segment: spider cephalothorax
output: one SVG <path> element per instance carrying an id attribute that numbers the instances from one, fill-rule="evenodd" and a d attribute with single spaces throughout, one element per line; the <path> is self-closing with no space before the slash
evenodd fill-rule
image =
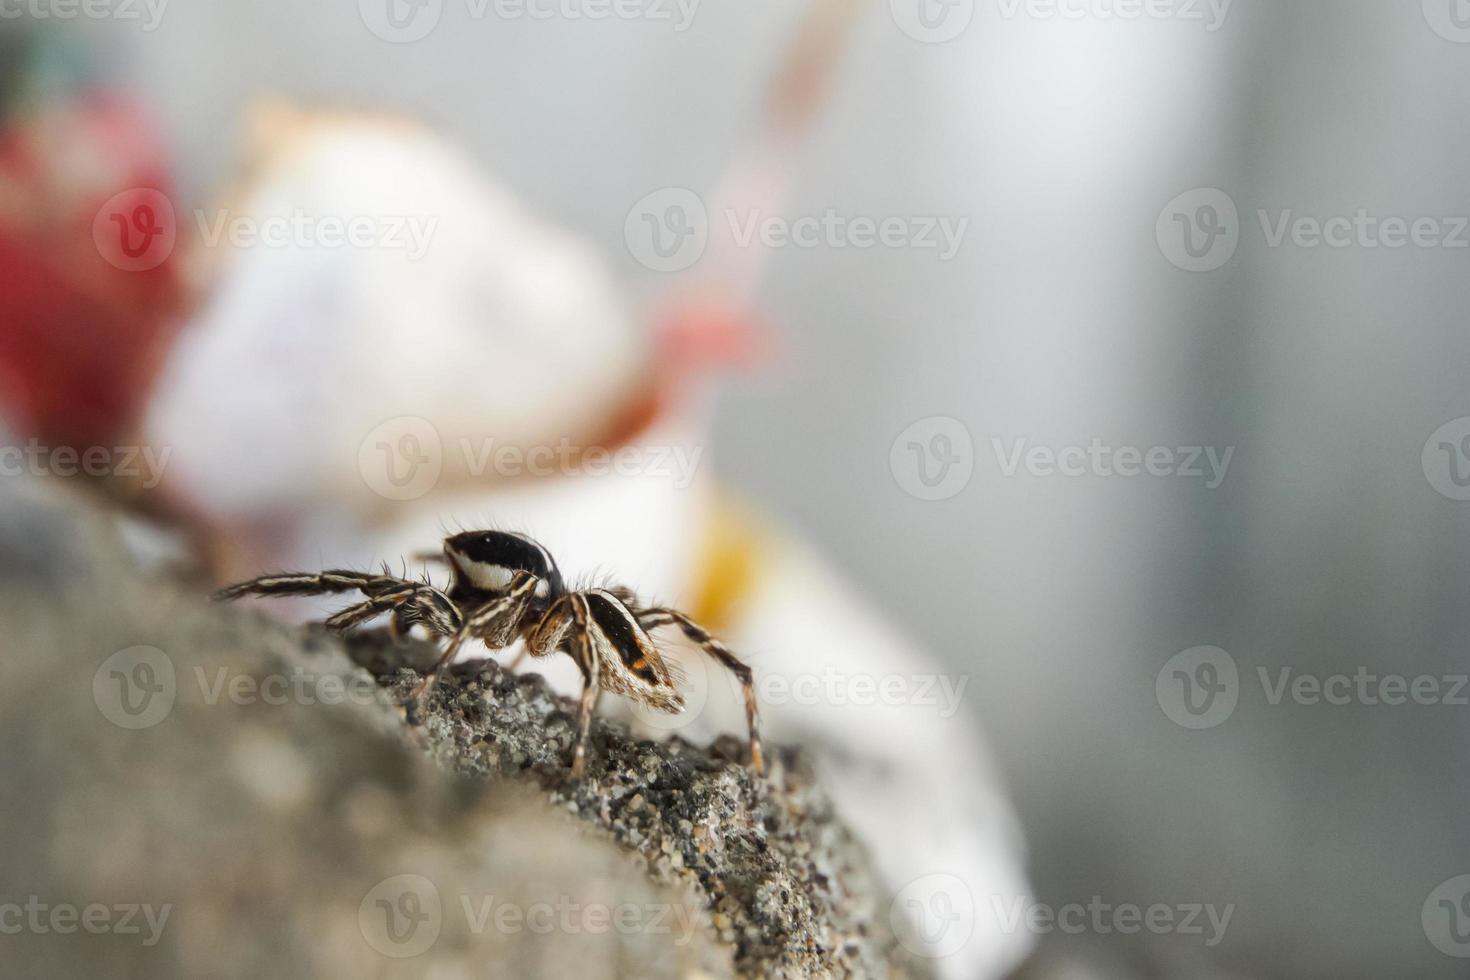
<path id="1" fill-rule="evenodd" d="M 497 650 L 520 638 L 533 658 L 565 651 L 579 664 L 584 680 L 572 774 L 579 777 L 585 770 L 585 747 L 596 696 L 604 688 L 664 712 L 677 713 L 683 709 L 682 673 L 661 655 L 649 634 L 660 628 L 674 625 L 739 679 L 745 696 L 752 768 L 759 773 L 763 767 L 753 676 L 748 666 L 685 614 L 669 607 L 644 607 L 631 590 L 619 587 L 568 590 L 551 554 L 528 536 L 504 531 L 472 531 L 445 539 L 442 559 L 449 567 L 452 581 L 448 590 L 390 575 L 337 570 L 314 574 L 283 574 L 262 577 L 221 589 L 215 598 L 227 600 L 247 595 L 314 595 L 359 591 L 365 600 L 328 618 L 327 627 L 343 632 L 386 613 L 398 632 L 419 624 L 433 634 L 450 638 L 436 666 L 414 689 L 416 702 L 430 692 L 466 640 L 476 639 Z"/>
<path id="2" fill-rule="evenodd" d="M 562 577 L 554 560 L 544 547 L 525 536 L 509 532 L 492 531 L 488 532 L 465 532 L 445 539 L 444 552 L 455 580 L 449 594 L 458 601 L 475 593 L 487 595 L 504 594 L 510 587 L 517 571 L 525 571 L 538 579 L 533 598 L 542 601 L 559 599 L 566 591 Z"/>

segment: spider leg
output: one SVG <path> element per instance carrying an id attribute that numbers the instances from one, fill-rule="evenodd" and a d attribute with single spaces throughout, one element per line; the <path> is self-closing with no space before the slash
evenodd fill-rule
<path id="1" fill-rule="evenodd" d="M 574 657 L 583 673 L 584 685 L 579 705 L 578 732 L 570 775 L 573 780 L 580 780 L 585 774 L 586 746 L 589 738 L 591 722 L 600 690 L 600 665 L 589 637 L 585 607 L 579 603 L 570 603 L 576 637 Z"/>
<path id="2" fill-rule="evenodd" d="M 399 588 L 378 594 L 364 602 L 340 611 L 325 621 L 326 628 L 339 632 L 350 629 L 384 612 L 393 611 L 392 627 L 396 639 L 400 637 L 416 623 L 421 623 L 433 633 L 441 635 L 452 635 L 461 624 L 461 617 L 451 600 L 439 590 L 423 583 L 408 583 Z"/>
<path id="3" fill-rule="evenodd" d="M 431 587 L 419 591 L 411 600 L 396 608 L 391 625 L 400 635 L 406 634 L 415 624 L 423 624 L 433 635 L 450 636 L 462 626 L 463 616 L 455 603 L 444 593 Z"/>
<path id="4" fill-rule="evenodd" d="M 759 714 L 752 670 L 722 643 L 687 615 L 671 607 L 655 607 L 639 611 L 635 614 L 641 627 L 649 631 L 670 625 L 677 625 L 687 637 L 734 675 L 741 684 L 745 702 L 750 748 L 750 766 L 758 776 L 764 772 L 763 752 L 759 732 Z"/>
<path id="5" fill-rule="evenodd" d="M 632 589 L 624 586 L 613 585 L 604 589 L 611 594 L 630 610 L 638 609 L 641 604 L 636 593 Z"/>
<path id="6" fill-rule="evenodd" d="M 565 640 L 569 632 L 575 632 L 574 644 L 570 652 L 583 674 L 584 686 L 579 706 L 578 731 L 571 774 L 573 778 L 581 778 L 585 772 L 586 743 L 589 737 L 591 721 L 600 691 L 600 668 L 588 635 L 585 608 L 570 596 L 564 596 L 552 604 L 526 636 L 526 653 L 538 659 L 555 653 Z"/>
<path id="7" fill-rule="evenodd" d="M 382 594 L 337 612 L 325 620 L 324 625 L 333 632 L 344 632 L 353 628 L 389 609 L 394 609 L 400 604 L 410 599 L 413 594 L 411 590 L 404 589 Z"/>
<path id="8" fill-rule="evenodd" d="M 492 648 L 504 647 L 516 633 L 516 628 L 522 617 L 526 603 L 533 594 L 540 580 L 528 572 L 517 572 L 506 595 L 497 597 L 485 603 L 463 618 L 457 628 L 451 631 L 451 638 L 432 670 L 414 688 L 410 700 L 419 703 L 436 685 L 465 641 L 474 638 L 480 639 Z"/>
<path id="9" fill-rule="evenodd" d="M 360 590 L 369 595 L 415 583 L 385 575 L 344 570 L 331 570 L 315 574 L 291 573 L 263 576 L 219 589 L 211 596 L 214 601 L 231 601 L 248 595 L 269 596 L 304 596 L 334 594 L 356 590 Z"/>
<path id="10" fill-rule="evenodd" d="M 307 596 L 359 591 L 366 597 L 365 601 L 334 614 L 325 621 L 325 626 L 335 632 L 344 632 L 386 611 L 393 610 L 395 636 L 401 636 L 407 626 L 419 621 L 436 634 L 451 634 L 460 625 L 459 613 L 447 595 L 425 582 L 413 581 L 388 574 L 386 568 L 383 574 L 336 570 L 315 574 L 283 574 L 266 576 L 222 588 L 213 595 L 214 601 L 231 601 L 248 595 L 271 596 Z"/>
<path id="11" fill-rule="evenodd" d="M 570 596 L 564 596 L 553 603 L 527 635 L 525 652 L 536 659 L 555 653 L 574 624 L 575 614 L 568 611 L 572 604 Z"/>
<path id="12" fill-rule="evenodd" d="M 571 624 L 571 620 L 566 613 L 564 607 L 568 600 L 564 597 L 553 604 L 530 631 L 525 634 L 525 644 L 507 669 L 515 673 L 527 657 L 539 658 L 554 654 L 562 642 Z"/>

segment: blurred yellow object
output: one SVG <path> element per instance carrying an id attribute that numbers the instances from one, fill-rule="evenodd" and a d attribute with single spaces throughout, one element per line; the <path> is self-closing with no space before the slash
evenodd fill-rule
<path id="1" fill-rule="evenodd" d="M 772 532 L 753 513 L 726 493 L 718 492 L 713 495 L 704 547 L 694 574 L 693 594 L 695 598 L 692 611 L 695 618 L 716 632 L 728 629 L 740 616 L 744 602 L 752 591 L 762 560 L 770 554 L 769 537 Z"/>

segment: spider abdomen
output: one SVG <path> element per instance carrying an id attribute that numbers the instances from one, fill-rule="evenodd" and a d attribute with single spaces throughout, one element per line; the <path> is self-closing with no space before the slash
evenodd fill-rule
<path id="1" fill-rule="evenodd" d="M 588 622 L 588 640 L 597 647 L 596 653 L 603 684 L 610 690 L 639 699 L 671 714 L 683 709 L 683 699 L 677 688 L 683 675 L 662 656 L 632 613 L 616 596 L 605 590 L 591 590 L 576 594 L 576 599 L 582 603 Z"/>

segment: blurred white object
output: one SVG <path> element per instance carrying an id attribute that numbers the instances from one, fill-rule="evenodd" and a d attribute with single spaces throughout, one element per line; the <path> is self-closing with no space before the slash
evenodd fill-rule
<path id="1" fill-rule="evenodd" d="M 548 547 L 570 581 L 613 579 L 697 615 L 721 592 L 722 615 L 709 623 L 757 670 L 769 743 L 801 744 L 812 753 L 842 814 L 867 842 L 895 892 L 894 922 L 919 920 L 906 943 L 954 980 L 1003 976 L 1026 955 L 1030 934 L 998 927 L 992 904 L 1027 900 L 1020 835 L 964 708 L 965 677 L 945 674 L 850 591 L 824 562 L 788 534 L 722 510 L 706 453 L 704 406 L 684 403 L 654 415 L 613 448 L 629 465 L 595 473 L 590 458 L 549 457 L 550 473 L 509 472 L 496 448 L 592 447 L 654 382 L 651 353 L 601 266 L 575 240 L 544 226 L 423 130 L 376 120 L 327 118 L 282 127 L 234 215 L 256 222 L 293 215 L 419 215 L 438 219 L 422 258 L 394 248 L 322 248 L 303 241 L 226 249 L 220 256 L 216 293 L 177 349 L 150 415 L 150 441 L 175 448 L 167 486 L 235 546 L 220 572 L 233 580 L 275 570 L 362 567 L 436 549 L 447 532 L 486 525 L 525 530 Z M 745 731 L 739 696 L 727 675 L 675 635 L 661 636 L 691 678 L 686 713 L 673 717 L 636 711 L 608 694 L 601 710 L 628 715 L 646 734 L 680 734 L 696 742 Z M 531 664 L 567 694 L 578 690 L 581 676 L 568 657 Z M 332 606 L 315 600 L 297 610 L 301 616 Z M 938 933 L 923 917 L 940 914 Z"/>
<path id="2" fill-rule="evenodd" d="M 196 229 L 213 274 L 210 298 L 183 337 L 160 386 L 147 424 L 151 440 L 176 450 L 169 480 L 216 520 L 246 520 L 333 508 L 348 526 L 381 510 L 384 502 L 360 474 L 360 448 L 378 426 L 399 417 L 428 420 L 445 446 L 443 480 L 461 478 L 467 463 L 459 440 L 492 434 L 504 445 L 537 445 L 569 432 L 596 432 L 608 405 L 626 397 L 644 360 L 639 339 L 602 266 L 584 244 L 529 215 L 509 193 L 484 179 L 470 160 L 425 129 L 393 120 L 349 116 L 301 117 L 276 108 L 262 121 L 252 176 L 236 205 L 200 212 Z M 360 229 L 360 243 L 333 244 L 337 227 Z"/>

